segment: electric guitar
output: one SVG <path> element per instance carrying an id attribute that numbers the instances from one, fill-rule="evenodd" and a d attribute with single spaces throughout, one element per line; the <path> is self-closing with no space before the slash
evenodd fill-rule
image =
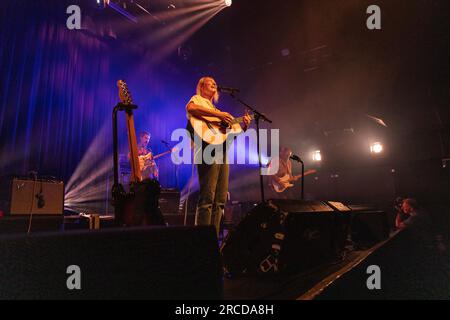
<path id="1" fill-rule="evenodd" d="M 236 135 L 240 134 L 243 130 L 240 124 L 243 122 L 243 117 L 233 118 L 232 122 L 229 124 L 217 117 L 210 116 L 206 116 L 198 117 L 191 116 L 188 125 L 191 132 L 197 134 L 205 143 L 216 145 L 224 143 L 229 135 Z M 250 115 L 251 119 L 254 119 L 254 115 Z"/>
<path id="2" fill-rule="evenodd" d="M 141 172 L 152 166 L 156 165 L 155 164 L 154 160 L 171 153 L 177 151 L 177 148 L 171 148 L 173 149 L 164 152 L 154 156 L 153 155 L 150 151 L 148 154 L 139 156 L 139 163 Z"/>
<path id="3" fill-rule="evenodd" d="M 287 188 L 290 188 L 294 186 L 293 182 L 297 180 L 302 177 L 302 174 L 291 177 L 287 174 L 286 174 L 277 181 L 273 178 L 272 177 L 271 184 L 271 185 L 274 191 L 278 193 L 284 192 Z M 316 173 L 318 171 L 314 169 L 310 169 L 312 170 L 308 170 L 304 173 L 304 177 L 305 176 Z"/>

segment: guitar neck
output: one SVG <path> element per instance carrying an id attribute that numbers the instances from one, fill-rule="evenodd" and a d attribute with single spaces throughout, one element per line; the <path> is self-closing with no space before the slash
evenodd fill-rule
<path id="1" fill-rule="evenodd" d="M 242 117 L 235 118 L 233 119 L 232 124 L 241 123 L 243 122 L 243 117 L 244 119 L 243 115 Z M 253 119 L 254 119 L 254 115 L 250 115 L 250 118 Z"/>
<path id="2" fill-rule="evenodd" d="M 153 159 L 156 159 L 161 157 L 172 152 L 172 150 L 169 150 L 164 152 L 154 156 Z"/>
<path id="3" fill-rule="evenodd" d="M 130 178 L 131 182 L 142 181 L 142 176 L 139 164 L 138 150 L 137 145 L 133 115 L 126 113 L 126 120 L 128 140 L 130 152 L 130 156 L 131 172 Z"/>
<path id="4" fill-rule="evenodd" d="M 309 169 L 311 170 L 306 170 L 308 171 L 304 172 L 304 176 L 305 176 L 316 173 L 318 171 L 314 169 Z M 295 175 L 300 178 L 302 177 L 302 174 L 298 174 L 300 175 Z"/>

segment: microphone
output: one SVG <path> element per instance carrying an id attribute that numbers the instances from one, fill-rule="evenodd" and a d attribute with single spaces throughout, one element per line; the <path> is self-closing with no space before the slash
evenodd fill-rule
<path id="1" fill-rule="evenodd" d="M 299 156 L 295 155 L 291 155 L 290 158 L 291 159 L 298 162 L 302 162 L 302 161 Z"/>
<path id="2" fill-rule="evenodd" d="M 237 92 L 238 94 L 240 91 L 240 90 L 236 88 L 220 86 L 217 86 L 217 90 L 220 92 L 233 93 Z"/>
<path id="3" fill-rule="evenodd" d="M 164 140 L 163 140 L 160 141 L 167 146 L 168 145 L 170 144 L 166 141 Z"/>

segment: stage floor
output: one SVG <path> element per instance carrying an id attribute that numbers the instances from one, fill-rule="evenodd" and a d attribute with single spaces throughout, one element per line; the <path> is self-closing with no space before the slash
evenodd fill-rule
<path id="1" fill-rule="evenodd" d="M 224 299 L 229 300 L 258 300 L 262 299 L 273 300 L 312 300 L 317 296 L 328 286 L 335 280 L 362 262 L 363 260 L 389 240 L 389 239 L 364 250 L 353 250 L 348 252 L 342 260 L 331 263 L 324 264 L 300 273 L 288 275 L 256 276 L 246 276 L 224 279 Z"/>

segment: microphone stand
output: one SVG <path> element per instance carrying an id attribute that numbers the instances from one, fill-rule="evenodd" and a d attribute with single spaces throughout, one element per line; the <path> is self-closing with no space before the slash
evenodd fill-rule
<path id="1" fill-rule="evenodd" d="M 173 164 L 175 165 L 175 181 L 176 179 L 175 184 L 177 189 L 179 188 L 178 181 L 178 165 Z M 170 149 L 169 143 L 165 141 L 161 141 L 166 147 L 167 149 L 171 151 L 172 149 L 171 147 Z"/>
<path id="2" fill-rule="evenodd" d="M 305 181 L 304 172 L 304 163 L 300 158 L 301 168 L 302 166 L 301 173 L 302 171 L 301 186 L 301 199 L 303 202 L 304 198 L 304 179 Z"/>
<path id="3" fill-rule="evenodd" d="M 299 158 L 292 158 L 291 156 L 290 160 L 291 159 L 300 163 L 301 163 L 301 200 L 304 200 L 304 167 L 304 163 L 302 159 L 298 157 Z"/>
<path id="4" fill-rule="evenodd" d="M 260 182 L 261 202 L 264 203 L 265 201 L 264 189 L 263 176 L 261 173 L 262 171 L 262 164 L 260 148 L 260 141 L 259 122 L 260 120 L 265 121 L 269 123 L 273 122 L 269 119 L 263 114 L 258 111 L 257 110 L 246 103 L 239 98 L 235 96 L 235 92 L 238 92 L 238 90 L 233 90 L 233 89 L 230 91 L 221 91 L 227 93 L 234 99 L 251 111 L 254 115 L 256 125 L 257 133 L 257 147 L 259 166 Z"/>

